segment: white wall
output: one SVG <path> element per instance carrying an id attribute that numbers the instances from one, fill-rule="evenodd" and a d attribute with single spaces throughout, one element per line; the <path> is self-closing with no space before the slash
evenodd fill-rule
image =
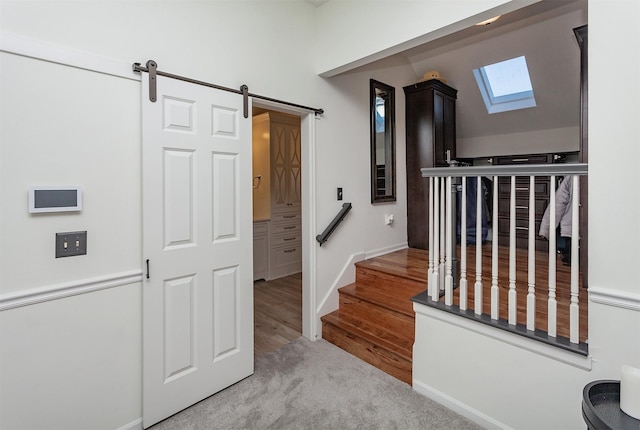
<path id="1" fill-rule="evenodd" d="M 140 415 L 140 302 L 141 243 L 140 188 L 139 83 L 2 53 L 1 87 L 0 198 L 0 300 L 30 291 L 79 283 L 112 289 L 1 311 L 0 427 L 69 428 L 64 416 L 71 403 L 78 414 L 73 425 L 88 428 L 112 428 L 138 422 Z M 161 69 L 236 88 L 248 83 L 250 91 L 326 109 L 326 114 L 316 120 L 317 232 L 324 228 L 341 206 L 335 197 L 336 186 L 344 187 L 344 201 L 352 201 L 355 207 L 331 241 L 316 251 L 317 305 L 329 292 L 347 258 L 406 243 L 404 171 L 404 102 L 401 86 L 415 81 L 407 64 L 379 63 L 327 80 L 316 77 L 316 51 L 331 56 L 331 48 L 340 53 L 346 44 L 339 38 L 330 49 L 314 35 L 315 9 L 303 2 L 156 2 L 152 8 L 148 2 L 3 1 L 0 5 L 1 30 L 129 62 L 156 59 Z M 638 5 L 633 1 L 621 1 L 609 8 L 609 2 L 594 2 L 592 52 L 597 52 L 592 71 L 590 205 L 599 207 L 591 211 L 590 281 L 605 291 L 638 294 L 632 266 L 638 259 L 638 190 L 631 199 L 628 189 L 637 190 L 638 107 L 623 105 L 625 99 L 610 103 L 612 96 L 638 93 L 638 57 L 616 55 L 610 46 L 625 46 L 630 53 L 638 51 Z M 397 87 L 398 203 L 371 207 L 369 203 L 369 157 L 368 82 L 370 77 Z M 26 209 L 26 191 L 34 180 L 43 185 L 73 182 L 85 186 L 85 209 L 80 215 L 28 216 Z M 612 374 L 622 360 L 632 361 L 633 351 L 602 335 L 615 329 L 637 326 L 637 310 L 618 319 L 596 320 L 593 334 L 604 361 L 601 374 Z M 501 2 L 476 2 L 469 0 L 437 15 L 406 15 L 403 19 L 410 29 L 425 25 L 425 34 Z M 89 232 L 88 255 L 57 261 L 53 259 L 53 233 L 86 228 Z M 347 56 L 331 58 L 321 69 L 328 70 L 385 49 L 352 45 Z M 40 389 L 41 380 L 52 381 L 51 388 L 25 402 L 21 384 Z M 428 339 L 417 338 L 417 347 L 452 352 L 451 345 L 431 345 Z M 393 227 L 384 226 L 384 214 L 393 211 L 397 219 Z M 418 377 L 429 362 L 420 360 L 415 369 Z M 619 62 L 615 80 L 611 80 L 611 68 Z M 61 168 L 63 155 L 73 169 Z M 606 314 L 595 306 L 591 317 Z M 576 408 L 574 399 L 568 399 L 567 408 Z M 125 283 L 114 282 L 124 275 Z M 83 167 L 90 159 L 92 168 Z"/>
<path id="2" fill-rule="evenodd" d="M 470 158 L 500 155 L 525 154 L 551 152 L 579 152 L 580 132 L 579 127 L 562 127 L 564 128 L 542 129 L 525 132 L 496 134 L 488 136 L 482 136 L 471 138 L 460 138 L 456 139 L 457 149 L 456 154 L 458 158 Z"/>
<path id="3" fill-rule="evenodd" d="M 138 283 L 7 310 L 0 312 L 0 405 L 0 429 L 115 429 L 138 421 L 141 416 L 141 361 L 142 357 L 141 336 L 141 285 Z"/>
<path id="4" fill-rule="evenodd" d="M 318 307 L 333 287 L 350 255 L 402 246 L 406 241 L 404 186 L 403 99 L 398 97 L 398 203 L 372 207 L 369 202 L 369 77 L 393 84 L 407 80 L 408 65 L 393 65 L 327 82 L 314 73 L 314 8 L 303 2 L 159 2 L 150 8 L 148 2 L 7 1 L 0 3 L 0 21 L 4 44 L 28 50 L 32 46 L 55 57 L 73 50 L 80 62 L 114 63 L 126 78 L 104 74 L 7 53 L 1 53 L 2 116 L 0 196 L 2 211 L 0 222 L 0 298 L 2 325 L 0 376 L 0 428 L 68 428 L 68 404 L 87 412 L 75 416 L 74 425 L 86 428 L 111 428 L 139 424 L 141 364 L 141 262 L 140 85 L 128 65 L 154 58 L 161 69 L 235 88 L 247 83 L 252 92 L 326 109 L 327 114 L 316 121 L 318 159 L 315 167 L 317 223 L 309 228 L 320 233 L 337 211 L 336 186 L 345 188 L 345 201 L 352 201 L 355 208 L 333 241 L 319 250 L 315 265 Z M 27 212 L 27 190 L 30 185 L 70 185 L 83 186 L 85 207 L 81 213 L 31 216 Z M 88 230 L 88 255 L 55 260 L 54 232 Z M 45 377 L 53 384 L 27 403 L 21 386 L 34 387 Z M 384 227 L 384 213 L 395 213 L 396 224 Z M 105 386 L 115 386 L 128 394 L 119 396 Z M 68 297 L 70 291 L 88 293 Z M 77 390 L 67 394 L 69 385 Z"/>
<path id="5" fill-rule="evenodd" d="M 416 342 L 414 348 L 414 385 L 430 396 L 447 402 L 453 407 L 490 427 L 528 429 L 549 428 L 576 429 L 586 427 L 580 412 L 583 386 L 588 382 L 600 379 L 620 379 L 620 365 L 627 364 L 640 368 L 640 288 L 635 268 L 639 255 L 640 228 L 637 221 L 640 217 L 640 175 L 637 169 L 640 109 L 633 95 L 639 94 L 640 61 L 636 54 L 640 49 L 640 4 L 634 0 L 613 2 L 590 0 L 589 5 L 589 250 L 589 348 L 591 367 L 587 370 L 530 352 L 506 342 L 482 335 L 435 318 L 426 308 L 419 308 L 416 324 Z M 612 70 L 616 70 L 616 80 L 606 79 Z M 613 94 L 622 96 L 612 103 Z"/>
<path id="6" fill-rule="evenodd" d="M 141 235 L 140 82 L 15 55 L 1 53 L 0 202 L 0 303 L 1 307 L 0 366 L 0 428 L 78 428 L 109 429 L 138 425 L 141 414 Z M 154 58 L 161 69 L 236 88 L 246 83 L 251 91 L 312 106 L 317 105 L 311 48 L 314 7 L 303 2 L 172 2 L 68 1 L 0 2 L 0 23 L 3 47 L 22 37 L 55 46 L 43 50 L 59 55 L 69 48 L 92 53 L 84 61 L 92 62 L 98 57 L 109 57 L 126 65 Z M 30 185 L 81 185 L 84 189 L 84 210 L 79 214 L 28 215 L 26 194 Z M 87 256 L 54 259 L 54 232 L 88 230 Z M 90 291 L 84 294 L 65 297 L 69 291 Z"/>
<path id="7" fill-rule="evenodd" d="M 436 0 L 408 1 L 383 0 L 367 2 L 353 0 L 329 1 L 318 9 L 317 28 L 318 28 L 316 66 L 317 72 L 323 76 L 332 76 L 386 57 L 390 55 L 466 28 L 485 19 L 535 3 L 540 0 L 494 0 L 456 1 L 452 6 L 451 2 Z"/>
<path id="8" fill-rule="evenodd" d="M 345 262 L 354 254 L 363 253 L 369 256 L 406 246 L 406 198 L 404 100 L 402 86 L 413 81 L 413 74 L 408 64 L 382 61 L 352 72 L 324 80 L 319 88 L 327 113 L 320 119 L 317 132 L 317 191 L 318 207 L 317 216 L 318 232 L 322 231 L 334 217 L 344 202 L 352 202 L 353 208 L 331 239 L 317 250 L 319 312 L 323 314 L 337 308 L 337 292 L 333 289 L 331 299 L 336 306 L 321 310 L 325 296 Z M 370 205 L 370 164 L 369 79 L 374 79 L 395 87 L 396 103 L 396 201 Z M 391 225 L 385 225 L 385 214 L 394 214 L 395 222 Z M 336 190 L 342 186 L 344 201 L 336 201 Z"/>

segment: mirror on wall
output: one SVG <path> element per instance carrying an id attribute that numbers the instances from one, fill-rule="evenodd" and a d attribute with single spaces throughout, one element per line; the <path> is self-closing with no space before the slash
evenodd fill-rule
<path id="1" fill-rule="evenodd" d="M 371 159 L 371 203 L 396 201 L 395 160 L 395 88 L 375 80 L 371 79 L 370 83 Z"/>

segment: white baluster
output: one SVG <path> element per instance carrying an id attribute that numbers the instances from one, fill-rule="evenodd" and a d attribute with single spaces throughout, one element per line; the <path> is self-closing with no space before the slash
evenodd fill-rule
<path id="1" fill-rule="evenodd" d="M 578 296 L 579 292 L 579 213 L 579 176 L 573 176 L 572 209 L 572 214 L 571 269 L 571 290 L 570 313 L 570 342 L 575 343 L 579 343 L 579 300 Z M 569 181 L 569 176 L 564 179 Z"/>
<path id="2" fill-rule="evenodd" d="M 434 263 L 433 256 L 434 249 L 433 245 L 434 223 L 434 185 L 434 178 L 429 176 L 429 197 L 428 208 L 429 212 L 428 219 L 428 232 L 429 236 L 428 243 L 428 264 L 427 281 L 428 285 L 427 289 L 427 293 L 429 296 L 433 288 L 435 288 L 433 282 Z"/>
<path id="3" fill-rule="evenodd" d="M 445 262 L 445 305 L 450 306 L 453 304 L 453 293 L 452 256 L 452 219 L 454 215 L 452 211 L 452 179 L 450 175 L 446 179 L 446 230 L 445 241 L 446 245 Z"/>
<path id="4" fill-rule="evenodd" d="M 433 210 L 432 212 L 434 216 L 433 241 L 433 251 L 434 267 L 432 277 L 431 299 L 434 301 L 439 301 L 439 230 L 440 232 L 439 223 L 439 178 L 434 176 L 434 189 Z"/>
<path id="5" fill-rule="evenodd" d="M 508 304 L 508 321 L 510 325 L 515 325 L 517 322 L 517 304 L 516 281 L 516 257 L 515 253 L 516 249 L 515 236 L 516 229 L 515 216 L 515 181 L 516 177 L 511 175 L 510 213 L 510 228 L 509 251 L 509 281 Z"/>
<path id="6" fill-rule="evenodd" d="M 445 270 L 446 250 L 445 246 L 446 234 L 445 230 L 446 222 L 446 196 L 447 192 L 446 187 L 446 180 L 441 177 L 440 183 L 441 187 L 440 196 L 440 249 L 439 253 L 440 257 L 439 272 L 439 288 L 440 292 L 444 292 Z"/>
<path id="7" fill-rule="evenodd" d="M 459 307 L 463 311 L 467 309 L 467 264 L 466 241 L 466 213 L 467 209 L 466 200 L 466 177 L 462 177 L 461 206 L 461 253 L 460 266 L 459 295 L 460 302 Z"/>
<path id="8" fill-rule="evenodd" d="M 549 263 L 548 267 L 549 273 L 549 278 L 548 317 L 548 323 L 547 334 L 551 337 L 556 337 L 557 315 L 556 286 L 556 227 L 555 195 L 556 191 L 555 180 L 555 175 L 550 175 L 550 201 L 549 206 L 550 210 L 549 233 Z"/>
<path id="9" fill-rule="evenodd" d="M 499 275 L 498 268 L 498 176 L 493 176 L 493 187 L 492 194 L 493 192 L 492 233 L 492 272 L 491 295 L 491 318 L 495 320 L 499 319 L 499 292 L 498 279 Z"/>
<path id="10" fill-rule="evenodd" d="M 535 314 L 536 310 L 535 285 L 535 211 L 535 177 L 530 175 L 529 195 L 529 199 L 528 248 L 528 283 L 527 306 L 527 330 L 535 331 Z"/>
<path id="11" fill-rule="evenodd" d="M 481 223 L 481 218 L 482 214 L 481 209 L 481 176 L 476 177 L 477 183 L 476 208 L 476 241 L 475 245 L 476 251 L 476 281 L 474 287 L 474 310 L 475 314 L 480 315 L 482 314 L 483 301 L 482 270 L 482 266 L 481 225 L 478 228 L 478 220 Z"/>

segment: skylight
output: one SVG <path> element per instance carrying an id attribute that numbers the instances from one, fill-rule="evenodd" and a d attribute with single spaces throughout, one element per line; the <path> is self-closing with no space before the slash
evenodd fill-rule
<path id="1" fill-rule="evenodd" d="M 488 112 L 489 114 L 527 108 L 536 106 L 533 90 L 525 57 L 521 56 L 512 59 L 474 69 L 473 72 Z"/>

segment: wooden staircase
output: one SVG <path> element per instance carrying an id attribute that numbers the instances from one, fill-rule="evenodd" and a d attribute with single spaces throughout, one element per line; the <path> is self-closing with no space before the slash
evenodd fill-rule
<path id="1" fill-rule="evenodd" d="M 410 298 L 427 289 L 426 276 L 428 261 L 428 251 L 416 249 L 406 249 L 356 263 L 356 282 L 339 289 L 339 309 L 322 317 L 322 337 L 328 341 L 408 384 L 412 384 L 412 351 L 415 333 L 413 305 Z"/>

